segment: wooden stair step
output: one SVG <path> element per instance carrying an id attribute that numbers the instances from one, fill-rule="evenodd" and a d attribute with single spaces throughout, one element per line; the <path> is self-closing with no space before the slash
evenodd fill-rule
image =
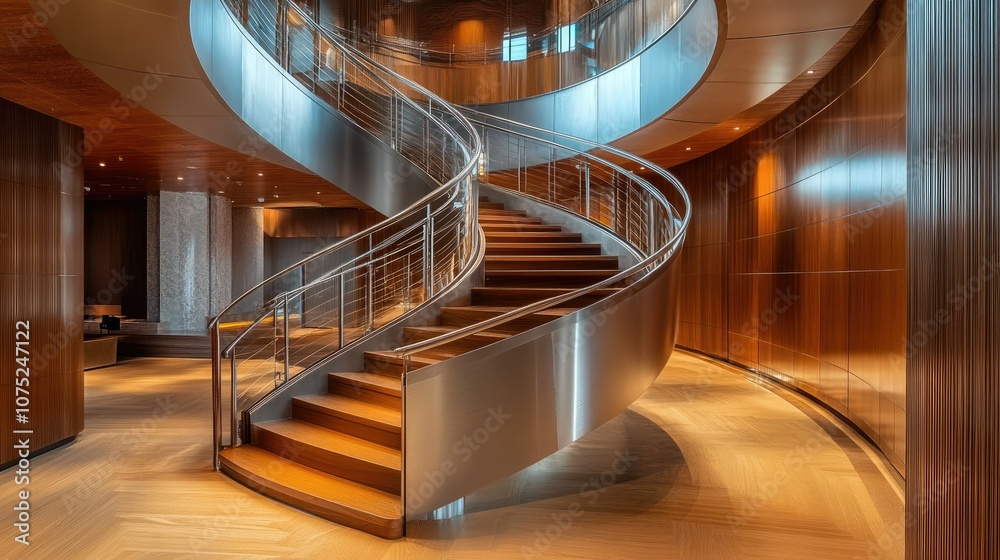
<path id="1" fill-rule="evenodd" d="M 442 326 L 461 327 L 478 324 L 488 319 L 504 314 L 518 307 L 494 306 L 465 306 L 461 307 L 442 307 L 440 318 Z M 510 333 L 519 333 L 552 321 L 576 310 L 575 309 L 562 307 L 549 309 L 510 321 L 491 330 L 495 332 Z"/>
<path id="2" fill-rule="evenodd" d="M 599 255 L 603 252 L 601 245 L 596 243 L 539 243 L 487 243 L 486 252 L 487 256 L 496 255 Z"/>
<path id="3" fill-rule="evenodd" d="M 383 375 L 400 375 L 404 372 L 405 366 L 404 358 L 395 355 L 395 353 L 388 351 L 365 352 L 365 367 L 366 371 Z M 447 358 L 447 356 L 443 357 L 427 355 L 426 354 L 411 355 L 410 366 L 411 371 L 435 364 Z"/>
<path id="4" fill-rule="evenodd" d="M 484 229 L 487 240 L 487 246 L 491 243 L 531 243 L 535 242 L 544 243 L 578 243 L 582 242 L 582 234 L 571 232 L 508 232 L 486 231 Z"/>
<path id="5" fill-rule="evenodd" d="M 401 444 L 400 440 L 402 419 L 400 411 L 372 403 L 334 394 L 322 394 L 297 397 L 292 399 L 292 414 L 293 418 L 308 422 L 389 447 L 399 449 Z"/>
<path id="6" fill-rule="evenodd" d="M 487 208 L 480 207 L 479 212 L 479 217 L 492 215 L 501 216 L 516 216 L 527 217 L 527 212 L 523 210 L 505 209 L 501 206 L 500 208 L 491 207 Z"/>
<path id="7" fill-rule="evenodd" d="M 478 349 L 503 340 L 510 337 L 510 333 L 483 331 L 448 343 L 437 348 L 437 350 L 452 352 L 456 355 Z M 404 337 L 406 344 L 411 344 L 432 339 L 455 331 L 459 327 L 443 326 L 436 326 L 408 327 L 404 329 Z"/>
<path id="8" fill-rule="evenodd" d="M 397 539 L 403 536 L 403 520 L 402 501 L 400 497 L 307 467 L 251 445 L 224 450 L 220 453 L 221 467 L 224 472 L 241 483 L 267 496 L 334 522 L 387 539 Z"/>
<path id="9" fill-rule="evenodd" d="M 486 271 L 517 270 L 619 270 L 619 260 L 617 256 L 593 255 L 548 255 L 544 256 L 522 255 L 493 255 L 485 257 Z"/>
<path id="10" fill-rule="evenodd" d="M 557 225 L 541 224 L 505 223 L 499 223 L 481 222 L 481 226 L 485 232 L 489 233 L 494 232 L 527 232 L 531 233 L 538 232 L 551 232 L 558 233 L 563 231 L 562 226 Z"/>
<path id="11" fill-rule="evenodd" d="M 309 467 L 391 493 L 400 494 L 401 452 L 395 449 L 299 420 L 283 419 L 252 424 L 252 441 L 254 445 Z"/>
<path id="12" fill-rule="evenodd" d="M 590 286 L 598 282 L 615 276 L 618 272 L 617 270 L 508 270 L 494 271 L 486 270 L 486 286 L 491 287 L 546 287 L 579 288 Z"/>
<path id="13" fill-rule="evenodd" d="M 368 372 L 337 372 L 328 374 L 328 391 L 331 393 L 353 398 L 399 410 L 401 409 L 402 381 L 398 374 L 383 374 Z"/>
<path id="14" fill-rule="evenodd" d="M 523 306 L 568 293 L 575 290 L 567 288 L 494 287 L 486 287 L 482 288 L 474 288 L 472 292 L 472 304 L 479 306 Z M 618 292 L 617 288 L 603 288 L 562 304 L 562 307 L 581 308 L 591 305 Z"/>
<path id="15" fill-rule="evenodd" d="M 495 214 L 484 214 L 479 216 L 480 223 L 485 224 L 507 224 L 511 223 L 524 224 L 541 224 L 542 222 L 541 218 L 517 215 Z"/>

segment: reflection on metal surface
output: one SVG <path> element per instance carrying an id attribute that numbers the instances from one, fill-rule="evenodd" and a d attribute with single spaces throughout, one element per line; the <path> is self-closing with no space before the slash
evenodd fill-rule
<path id="1" fill-rule="evenodd" d="M 600 143 L 611 143 L 659 119 L 686 98 L 701 82 L 713 63 L 719 40 L 719 14 L 714 0 L 696 0 L 665 35 L 638 54 L 597 77 L 554 92 L 529 98 L 499 103 L 486 103 L 473 100 L 464 102 L 479 111 Z"/>
<path id="2" fill-rule="evenodd" d="M 233 90 L 246 121 L 253 126 L 268 120 L 264 113 L 284 113 L 286 128 L 336 126 L 356 137 L 352 142 L 319 146 L 328 149 L 339 147 L 349 154 L 362 145 L 348 169 L 366 169 L 372 181 L 364 187 L 392 200 L 391 208 L 418 197 L 392 218 L 293 265 L 242 295 L 212 321 L 215 464 L 227 431 L 229 445 L 236 448 L 244 439 L 247 422 L 239 423 L 249 407 L 296 375 L 406 314 L 412 313 L 440 292 L 451 289 L 477 265 L 482 253 L 477 221 L 478 196 L 477 169 L 481 151 L 479 135 L 455 109 L 421 87 L 379 66 L 312 26 L 296 6 L 286 5 L 272 26 L 280 38 L 311 33 L 308 44 L 324 47 L 324 64 L 299 64 L 298 51 L 282 40 L 269 50 L 268 7 L 267 2 L 254 2 L 254 13 L 243 13 L 240 25 L 218 0 L 194 0 L 192 10 L 201 1 L 213 2 L 221 11 L 209 19 L 223 26 L 242 25 L 258 44 L 254 46 L 246 34 L 232 35 L 248 46 L 227 53 L 257 53 L 257 57 L 242 56 L 238 68 L 248 69 L 248 57 L 268 79 L 282 82 L 274 91 L 247 83 Z M 297 136 L 281 129 L 264 129 L 261 134 L 293 155 L 316 149 L 316 135 Z M 403 181 L 388 168 L 419 175 L 430 184 L 402 198 L 396 191 Z M 210 76 L 228 76 L 228 67 L 211 57 L 206 69 Z M 223 401 L 223 369 L 228 360 L 229 377 L 228 403 Z M 245 313 L 243 301 L 266 301 L 261 308 Z M 375 148 L 385 157 L 367 158 L 364 149 Z M 318 110 L 335 120 L 309 120 Z M 229 410 L 229 430 L 222 426 L 223 409 Z M 293 87 L 296 95 L 284 96 L 274 92 Z M 436 115 L 450 116 L 447 124 Z M 425 197 L 418 194 L 433 187 Z"/>
<path id="3" fill-rule="evenodd" d="M 641 261 L 611 278 L 572 292 L 534 303 L 476 324 L 395 350 L 398 355 L 407 357 L 501 325 L 529 314 L 552 308 L 597 289 L 612 285 L 627 287 L 601 302 L 502 341 L 408 373 L 404 382 L 406 443 L 404 497 L 407 516 L 421 516 L 522 469 L 565 447 L 622 412 L 652 384 L 666 363 L 674 346 L 679 315 L 677 258 L 691 215 L 690 200 L 678 181 L 660 167 L 609 146 L 594 146 L 583 140 L 550 133 L 551 141 L 523 133 L 531 127 L 475 113 L 471 120 L 481 131 L 486 149 L 484 181 L 585 218 L 583 230 L 602 230 L 626 243 Z M 602 151 L 645 166 L 665 180 L 680 211 L 653 184 L 587 152 Z"/>

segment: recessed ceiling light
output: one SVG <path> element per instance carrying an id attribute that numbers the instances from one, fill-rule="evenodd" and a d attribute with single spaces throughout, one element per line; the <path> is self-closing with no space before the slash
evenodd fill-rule
<path id="1" fill-rule="evenodd" d="M 264 203 L 265 201 L 266 200 L 262 197 L 261 197 L 256 200 L 260 203 Z"/>
<path id="2" fill-rule="evenodd" d="M 106 164 L 102 162 L 98 164 L 100 165 L 99 166 L 103 168 L 104 167 L 106 167 Z"/>
<path id="3" fill-rule="evenodd" d="M 195 170 L 198 168 L 194 166 L 187 166 L 188 169 Z"/>
<path id="4" fill-rule="evenodd" d="M 218 190 L 218 194 L 225 194 L 225 191 L 220 190 L 219 192 Z"/>
<path id="5" fill-rule="evenodd" d="M 815 71 L 813 70 L 808 70 L 807 73 L 808 74 L 810 75 L 815 74 Z"/>
<path id="6" fill-rule="evenodd" d="M 316 192 L 317 195 L 321 195 L 321 192 Z"/>
<path id="7" fill-rule="evenodd" d="M 177 177 L 178 182 L 179 181 L 183 181 L 184 179 L 184 177 Z"/>
<path id="8" fill-rule="evenodd" d="M 123 162 L 124 160 L 124 158 L 120 156 L 119 155 L 118 160 L 119 162 Z"/>
<path id="9" fill-rule="evenodd" d="M 640 166 L 640 171 L 647 169 L 644 166 Z"/>
<path id="10" fill-rule="evenodd" d="M 738 127 L 734 127 L 735 132 L 736 131 L 740 131 L 741 129 L 741 127 L 737 126 Z"/>
<path id="11" fill-rule="evenodd" d="M 279 199 L 279 195 L 278 194 L 274 194 L 273 197 L 277 199 L 278 197 Z"/>
<path id="12" fill-rule="evenodd" d="M 258 174 L 259 177 L 263 177 L 263 173 L 261 172 L 259 173 Z"/>
<path id="13" fill-rule="evenodd" d="M 691 147 L 687 147 L 686 150 L 687 151 L 692 151 L 692 148 Z"/>

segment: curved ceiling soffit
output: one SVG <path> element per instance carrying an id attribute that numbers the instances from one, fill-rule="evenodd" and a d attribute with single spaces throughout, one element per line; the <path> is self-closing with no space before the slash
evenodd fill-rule
<path id="1" fill-rule="evenodd" d="M 836 51 L 836 59 L 842 57 L 844 49 L 837 49 L 880 0 L 840 0 L 836 3 L 825 0 L 715 0 L 720 12 L 719 41 L 712 65 L 702 81 L 679 103 L 657 120 L 614 142 L 617 147 L 639 154 L 650 154 L 672 148 L 673 159 L 654 158 L 658 163 L 675 164 L 709 151 L 706 147 L 688 152 L 685 147 L 677 148 L 690 139 L 731 120 L 766 101 L 791 83 L 804 78 L 814 84 L 832 66 L 824 63 L 822 70 L 816 66 Z M 712 148 L 735 140 L 753 128 L 736 124 L 722 143 L 711 143 Z M 780 112 L 775 108 L 770 116 Z"/>
<path id="2" fill-rule="evenodd" d="M 47 28 L 73 57 L 101 79 L 145 108 L 169 122 L 202 138 L 252 157 L 305 173 L 312 173 L 265 141 L 219 101 L 203 80 L 185 47 L 191 41 L 182 25 L 181 16 L 191 3 L 185 0 L 79 0 L 61 4 L 58 17 L 50 18 Z M 38 0 L 27 0 L 38 13 L 45 10 Z"/>

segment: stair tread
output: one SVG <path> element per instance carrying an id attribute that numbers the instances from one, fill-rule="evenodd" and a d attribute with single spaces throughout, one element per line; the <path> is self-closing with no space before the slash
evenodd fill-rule
<path id="1" fill-rule="evenodd" d="M 223 450 L 220 454 L 223 469 L 267 495 L 334 521 L 386 538 L 400 538 L 403 532 L 402 501 L 400 497 L 310 468 L 251 445 Z M 280 473 L 280 478 L 276 478 L 273 473 Z"/>
<path id="2" fill-rule="evenodd" d="M 431 326 L 411 327 L 407 329 L 413 331 L 424 332 L 430 334 L 434 337 L 453 332 L 460 329 L 460 327 L 441 325 L 433 325 Z M 503 340 L 510 337 L 510 334 L 490 331 L 486 330 L 469 336 L 475 337 L 495 339 L 497 341 Z"/>
<path id="3" fill-rule="evenodd" d="M 473 289 L 473 293 L 520 294 L 534 295 L 536 294 L 546 296 L 541 299 L 548 299 L 548 298 L 577 291 L 579 289 L 573 288 L 543 287 L 478 287 Z M 608 296 L 613 295 L 621 290 L 620 288 L 602 288 L 588 292 L 591 294 L 596 294 Z"/>
<path id="4" fill-rule="evenodd" d="M 296 419 L 285 419 L 255 423 L 254 427 L 265 430 L 286 438 L 319 448 L 325 451 L 350 457 L 387 468 L 395 470 L 401 470 L 401 455 L 400 451 L 369 441 Z"/>
<path id="5" fill-rule="evenodd" d="M 292 398 L 294 403 L 324 414 L 339 413 L 371 421 L 378 424 L 397 429 L 401 428 L 401 416 L 400 411 L 360 400 L 333 394 L 326 393 L 314 395 L 303 396 Z"/>
<path id="6" fill-rule="evenodd" d="M 438 363 L 454 356 L 454 354 L 428 353 L 419 353 L 411 356 L 411 365 L 421 367 Z M 381 360 L 391 363 L 402 364 L 404 359 L 391 351 L 371 351 L 366 353 L 367 355 L 379 358 Z"/>
<path id="7" fill-rule="evenodd" d="M 467 310 L 491 313 L 495 313 L 501 315 L 514 310 L 520 309 L 520 307 L 504 306 L 461 306 L 459 307 L 443 307 L 442 310 Z M 550 315 L 556 317 L 561 317 L 578 310 L 575 308 L 550 308 L 542 311 L 535 312 L 534 315 Z"/>
<path id="8" fill-rule="evenodd" d="M 337 372 L 335 373 L 330 373 L 329 376 L 370 388 L 379 392 L 397 396 L 401 395 L 401 387 L 402 383 L 400 378 L 368 372 Z"/>
<path id="9" fill-rule="evenodd" d="M 502 275 L 519 276 L 565 276 L 569 277 L 588 276 L 596 276 L 611 277 L 621 272 L 616 269 L 512 269 L 508 270 L 504 269 L 502 270 L 487 270 L 488 276 L 498 276 Z"/>

